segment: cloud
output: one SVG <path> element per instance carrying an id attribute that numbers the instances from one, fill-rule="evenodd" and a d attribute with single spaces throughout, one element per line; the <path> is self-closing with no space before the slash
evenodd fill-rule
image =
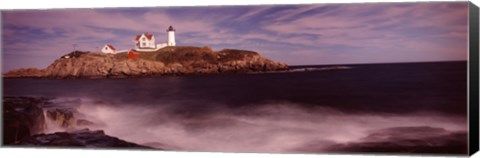
<path id="1" fill-rule="evenodd" d="M 276 21 L 281 21 L 292 20 L 292 18 L 295 18 L 301 16 L 301 14 L 303 14 L 314 11 L 318 11 L 326 5 L 317 4 L 313 4 L 311 5 L 302 5 L 279 11 L 273 14 L 267 15 L 267 17 L 272 18 Z"/>
<path id="2" fill-rule="evenodd" d="M 280 21 L 263 27 L 266 29 L 280 34 L 293 33 L 315 34 L 321 37 L 317 40 L 311 40 L 291 39 L 292 41 L 300 41 L 303 43 L 329 45 L 339 45 L 369 47 L 384 48 L 393 48 L 397 45 L 405 44 L 411 41 L 416 42 L 428 42 L 430 45 L 435 44 L 434 51 L 440 50 L 447 47 L 433 39 L 441 36 L 451 41 L 458 40 L 462 38 L 466 38 L 465 34 L 466 30 L 467 13 L 466 9 L 453 9 L 445 8 L 437 10 L 446 4 L 424 3 L 415 5 L 391 4 L 370 4 L 348 5 L 341 5 L 337 6 L 333 9 L 296 19 L 292 21 Z M 424 30 L 434 30 L 431 35 L 420 32 Z M 465 43 L 462 45 L 455 45 L 456 48 L 466 47 Z"/>
<path id="3" fill-rule="evenodd" d="M 198 7 L 159 8 L 76 9 L 4 11 L 3 28 L 5 42 L 3 52 L 10 54 L 21 52 L 25 54 L 45 55 L 55 57 L 65 54 L 74 42 L 86 50 L 93 50 L 108 43 L 120 49 L 128 49 L 132 47 L 132 38 L 138 33 L 149 32 L 156 34 L 159 43 L 164 42 L 166 33 L 165 29 L 172 24 L 177 30 L 177 43 L 181 45 L 211 46 L 215 49 L 229 48 L 244 49 L 253 49 L 258 52 L 267 52 L 265 56 L 293 64 L 320 64 L 333 61 L 321 59 L 328 55 L 338 63 L 361 63 L 415 61 L 466 60 L 467 32 L 467 3 L 459 2 L 447 3 L 390 3 L 368 4 L 289 5 L 273 6 L 233 6 L 202 8 Z M 355 60 L 342 60 L 345 53 L 356 54 Z M 13 67 L 28 67 L 28 62 L 23 65 L 6 62 Z M 310 56 L 294 56 L 300 52 L 309 52 Z M 45 67 L 50 63 L 44 61 Z"/>
<path id="4" fill-rule="evenodd" d="M 161 31 L 165 31 L 168 26 L 173 25 L 178 32 L 185 33 L 199 33 L 203 32 L 207 33 L 212 32 L 215 27 L 215 22 L 209 21 L 203 18 L 198 19 L 196 16 L 193 16 L 188 18 L 176 19 L 172 16 L 170 16 L 164 12 L 160 11 L 150 11 L 146 13 L 145 13 L 143 17 L 144 21 L 153 28 L 165 28 L 165 30 L 161 30 Z"/>
<path id="5" fill-rule="evenodd" d="M 272 7 L 262 6 L 255 6 L 257 7 L 253 7 L 244 13 L 240 15 L 233 20 L 238 21 L 245 21 L 250 20 L 258 16 L 264 15 L 265 12 L 272 9 Z"/>

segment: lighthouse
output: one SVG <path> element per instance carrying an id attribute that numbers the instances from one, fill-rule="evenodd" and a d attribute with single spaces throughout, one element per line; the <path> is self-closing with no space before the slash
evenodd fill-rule
<path id="1" fill-rule="evenodd" d="M 168 36 L 167 43 L 168 46 L 174 46 L 176 45 L 175 40 L 175 28 L 174 30 L 172 26 L 168 26 L 170 27 L 167 29 Z"/>
<path id="2" fill-rule="evenodd" d="M 135 45 L 134 50 L 138 52 L 149 52 L 156 51 L 165 47 L 170 46 L 176 46 L 175 37 L 175 32 L 176 30 L 171 26 L 169 26 L 166 31 L 167 33 L 167 42 L 165 43 L 156 44 L 154 35 L 150 33 L 145 33 L 138 35 L 134 38 L 134 41 Z M 110 45 L 108 45 L 104 47 L 101 51 L 107 53 L 114 53 L 127 52 L 126 50 L 122 51 L 117 51 Z"/>

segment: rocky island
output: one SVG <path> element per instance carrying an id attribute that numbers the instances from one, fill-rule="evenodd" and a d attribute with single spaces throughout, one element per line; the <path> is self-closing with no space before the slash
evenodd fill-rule
<path id="1" fill-rule="evenodd" d="M 109 54 L 90 52 L 75 51 L 55 60 L 51 65 L 44 69 L 37 69 L 33 68 L 12 70 L 2 75 L 7 78 L 54 78 L 58 79 L 71 78 L 112 78 L 133 77 L 152 76 L 175 75 L 200 74 L 240 73 L 254 73 L 263 72 L 282 71 L 288 69 L 288 64 L 276 62 L 261 56 L 257 52 L 244 50 L 226 49 L 215 51 L 208 47 L 176 46 L 169 46 L 156 51 L 146 52 L 137 52 L 133 51 L 114 54 Z"/>

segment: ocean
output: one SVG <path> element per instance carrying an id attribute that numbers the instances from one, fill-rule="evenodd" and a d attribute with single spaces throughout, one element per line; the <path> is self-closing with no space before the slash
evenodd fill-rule
<path id="1" fill-rule="evenodd" d="M 436 153 L 463 154 L 467 152 L 467 61 L 452 62 L 401 63 L 385 64 L 360 64 L 346 65 L 341 69 L 327 69 L 334 65 L 308 66 L 293 66 L 292 69 L 311 68 L 311 71 L 280 72 L 276 73 L 203 75 L 168 76 L 144 78 L 104 79 L 70 79 L 66 80 L 46 79 L 3 79 L 4 96 L 39 96 L 52 98 L 56 104 L 75 107 L 83 118 L 93 121 L 98 125 L 87 128 L 104 130 L 106 134 L 131 142 L 169 150 L 196 151 L 243 152 L 301 153 L 391 152 L 396 153 Z"/>

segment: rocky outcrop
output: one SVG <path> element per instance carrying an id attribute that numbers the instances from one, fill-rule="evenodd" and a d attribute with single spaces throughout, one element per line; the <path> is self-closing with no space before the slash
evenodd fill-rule
<path id="1" fill-rule="evenodd" d="M 48 67 L 33 74 L 24 73 L 25 71 L 15 70 L 4 74 L 4 77 L 35 77 L 58 78 L 104 78 L 149 76 L 172 75 L 199 74 L 236 73 L 248 73 L 265 72 L 287 70 L 288 66 L 283 63 L 278 63 L 263 57 L 257 53 L 252 51 L 227 49 L 216 52 L 207 47 L 167 47 L 154 52 L 138 52 L 141 58 L 129 59 L 127 53 L 109 54 L 79 52 L 74 56 L 69 54 L 69 58 L 60 58 L 56 60 Z"/>
<path id="2" fill-rule="evenodd" d="M 21 140 L 17 145 L 28 146 L 44 146 L 67 147 L 75 147 L 98 148 L 124 148 L 122 147 L 131 148 L 140 148 L 147 149 L 151 147 L 149 147 L 140 145 L 124 141 L 117 138 L 106 135 L 103 130 L 92 131 L 88 129 L 79 130 L 70 132 L 58 132 L 50 134 L 44 134 L 34 135 L 28 138 Z"/>
<path id="3" fill-rule="evenodd" d="M 72 128 L 75 124 L 76 123 L 73 112 L 59 109 L 53 109 L 51 110 L 47 110 L 46 113 L 47 118 L 55 122 L 55 123 L 58 127 L 65 128 Z"/>
<path id="4" fill-rule="evenodd" d="M 4 144 L 15 144 L 20 140 L 30 136 L 31 135 L 41 133 L 45 128 L 45 119 L 43 114 L 43 110 L 39 106 L 47 103 L 48 99 L 44 98 L 15 97 L 3 97 L 3 118 L 4 122 L 3 135 Z"/>
<path id="5" fill-rule="evenodd" d="M 97 125 L 93 122 L 88 120 L 83 119 L 79 119 L 77 120 L 76 121 L 76 125 L 79 126 L 92 126 Z"/>
<path id="6" fill-rule="evenodd" d="M 74 77 L 86 76 L 93 77 L 99 77 L 104 76 L 103 73 L 107 73 L 112 65 L 112 58 L 105 55 L 99 54 L 93 54 L 91 53 L 87 54 L 85 53 L 78 57 L 74 58 L 61 58 L 56 60 L 49 66 L 45 70 L 44 78 L 45 77 L 57 78 Z"/>
<path id="7" fill-rule="evenodd" d="M 32 78 L 36 78 L 45 76 L 45 74 L 44 70 L 42 70 L 34 68 L 20 68 L 22 69 L 13 70 L 15 71 L 10 71 L 4 74 L 4 77 L 19 77 Z"/>
<path id="8" fill-rule="evenodd" d="M 434 154 L 468 154 L 468 132 L 464 131 L 449 131 L 442 128 L 438 128 L 427 126 L 414 126 L 412 127 L 395 127 L 370 131 L 368 135 L 356 141 L 331 145 L 324 148 L 320 151 L 333 152 L 365 152 L 388 153 L 411 153 Z M 305 148 L 315 149 L 314 145 L 310 145 Z"/>
<path id="9" fill-rule="evenodd" d="M 142 148 L 150 148 L 121 140 L 117 138 L 106 135 L 102 130 L 95 131 L 91 131 L 87 129 L 78 130 L 74 127 L 83 127 L 97 125 L 93 122 L 88 120 L 75 118 L 75 111 L 71 109 L 58 106 L 51 102 L 48 98 L 18 97 L 3 96 L 3 117 L 4 121 L 3 134 L 3 145 L 39 146 L 73 147 L 102 148 L 115 148 L 119 147 Z M 51 128 L 52 124 L 47 124 L 48 121 L 53 122 L 53 126 L 67 132 L 58 132 L 50 134 L 43 134 Z"/>

